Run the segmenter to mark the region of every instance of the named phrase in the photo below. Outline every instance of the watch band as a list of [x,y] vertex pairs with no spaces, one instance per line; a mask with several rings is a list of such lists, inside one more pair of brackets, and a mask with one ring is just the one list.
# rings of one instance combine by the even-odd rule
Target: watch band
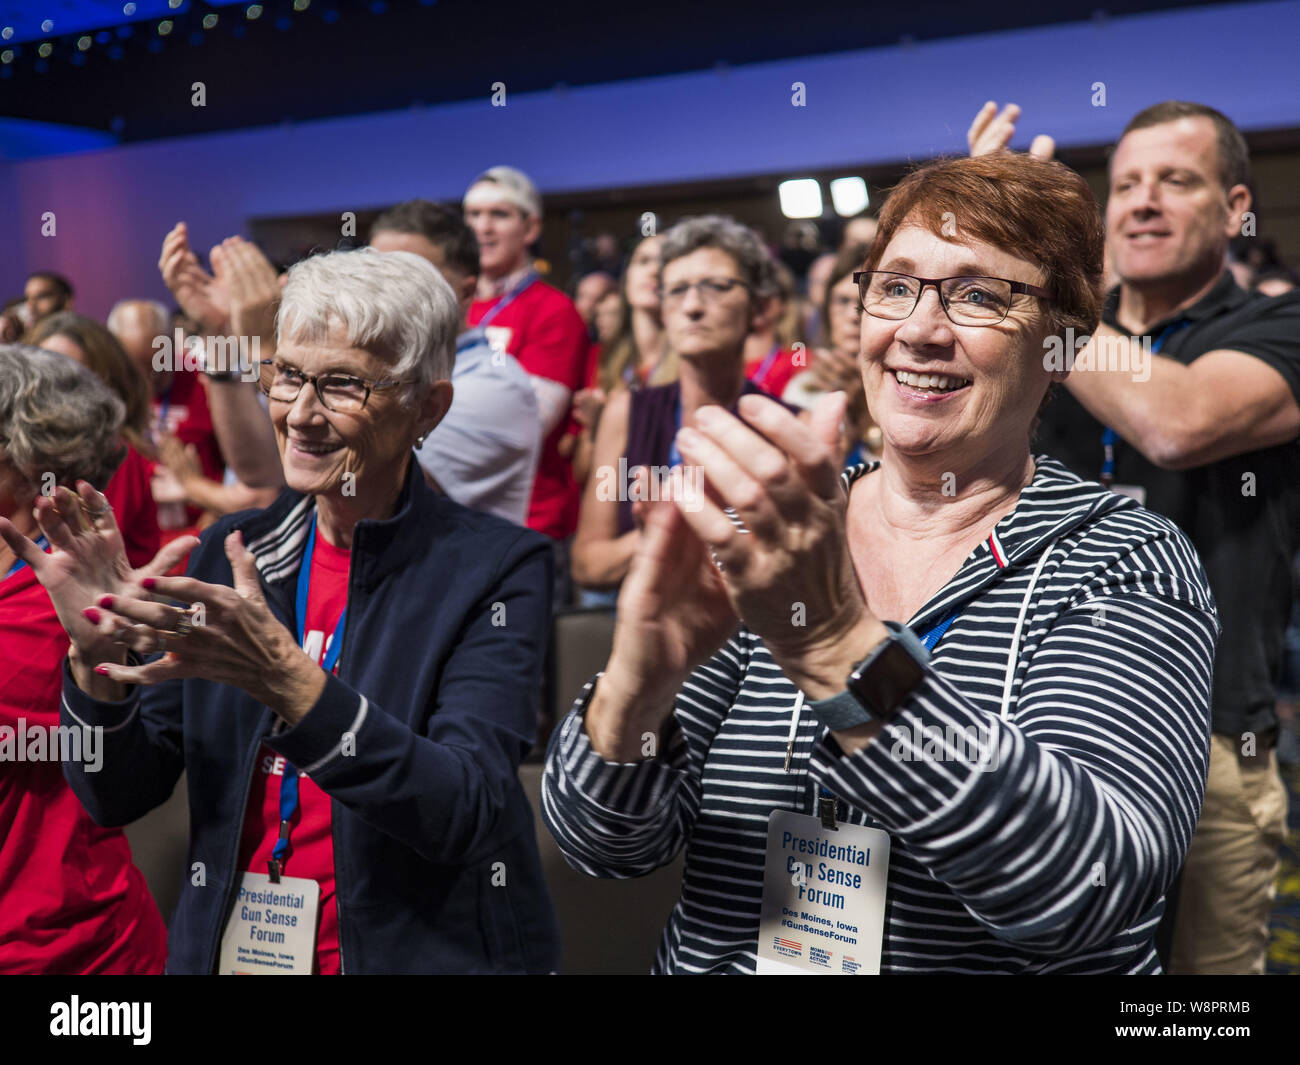
[[208,347],[205,338],[197,338],[200,355],[200,366],[202,371],[209,379],[219,382],[233,383],[242,381],[246,379],[237,355],[224,370],[210,365]]
[[845,690],[831,697],[808,704],[810,709],[822,723],[832,730],[847,728],[877,720],[889,721],[923,678],[930,654],[909,627],[888,620],[884,624],[891,635],[875,647],[850,673]]

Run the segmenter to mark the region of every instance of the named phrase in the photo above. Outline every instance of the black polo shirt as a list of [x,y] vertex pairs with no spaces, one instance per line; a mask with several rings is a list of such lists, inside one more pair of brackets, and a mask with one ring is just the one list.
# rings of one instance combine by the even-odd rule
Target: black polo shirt
[[[1293,595],[1293,561],[1300,543],[1300,443],[1300,438],[1278,447],[1255,451],[1186,471],[1160,470],[1122,439],[1115,444],[1114,484],[1139,486],[1146,491],[1145,506],[1175,521],[1189,536],[1203,561],[1217,603],[1222,632],[1216,655],[1212,706],[1214,731],[1238,737],[1244,732],[1263,733],[1276,728],[1275,701],[1281,666],[1283,634],[1290,618]],[[1199,303],[1147,330],[1153,339],[1166,335],[1158,354],[1188,364],[1209,351],[1229,349],[1253,355],[1278,370],[1300,402],[1300,292],[1271,298],[1244,291],[1227,272]],[[1043,413],[1034,449],[1056,457],[1082,478],[1097,480],[1102,469],[1102,427],[1066,389],[1059,389]],[[1123,333],[1117,319],[1119,291],[1115,288],[1107,297],[1102,320]]]

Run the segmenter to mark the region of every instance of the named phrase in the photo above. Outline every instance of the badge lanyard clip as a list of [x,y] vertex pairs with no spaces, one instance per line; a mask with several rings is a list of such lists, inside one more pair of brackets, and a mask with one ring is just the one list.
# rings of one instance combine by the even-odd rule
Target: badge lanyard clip
[[818,800],[818,812],[822,827],[831,830],[838,830],[837,823],[837,799],[823,787],[821,796]]

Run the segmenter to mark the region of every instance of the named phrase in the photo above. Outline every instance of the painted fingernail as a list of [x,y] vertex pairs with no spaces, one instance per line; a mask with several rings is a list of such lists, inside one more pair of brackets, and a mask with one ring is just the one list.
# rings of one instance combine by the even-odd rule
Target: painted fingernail
[[112,609],[113,605],[113,597],[110,595],[103,595],[97,601],[97,605],[105,609]]
[[155,579],[150,577],[151,578],[144,578],[141,582],[142,587],[147,590],[152,590],[155,586],[156,582]]
[[103,665],[99,665],[94,668],[93,672],[98,675],[106,676],[110,673],[107,667]]
[[98,624],[101,618],[100,612],[93,608],[87,608],[83,611],[83,615],[91,624]]

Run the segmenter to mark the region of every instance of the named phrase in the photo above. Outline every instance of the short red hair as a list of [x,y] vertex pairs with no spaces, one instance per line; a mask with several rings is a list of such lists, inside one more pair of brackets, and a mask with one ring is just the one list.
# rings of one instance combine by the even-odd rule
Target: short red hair
[[[863,267],[874,270],[902,222],[917,223],[946,241],[974,238],[1039,265],[1047,274],[1043,286],[1053,294],[1053,302],[1045,308],[1054,335],[1072,326],[1076,333],[1091,333],[1099,320],[1101,307],[1104,230],[1100,209],[1087,183],[1078,174],[1056,161],[1043,161],[1022,153],[999,151],[980,156],[938,160],[911,172],[891,192],[880,215],[878,232]],[[946,236],[955,224],[958,237]]]

